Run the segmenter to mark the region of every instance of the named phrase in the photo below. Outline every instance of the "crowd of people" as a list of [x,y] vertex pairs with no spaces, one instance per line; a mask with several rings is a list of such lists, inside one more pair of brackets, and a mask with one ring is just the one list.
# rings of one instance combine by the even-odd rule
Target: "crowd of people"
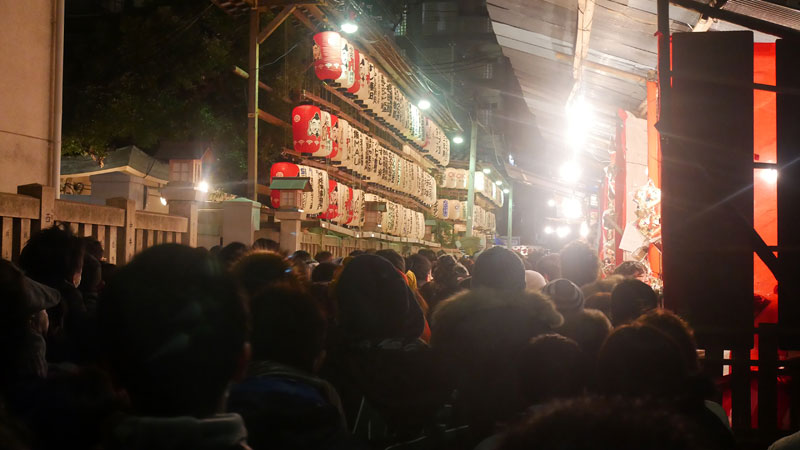
[[394,250],[356,251],[341,259],[328,252],[283,254],[277,242],[260,238],[252,247],[237,242],[208,250],[169,243],[148,248],[120,268],[106,262],[99,242],[72,235],[68,229],[53,227],[33,235],[15,263],[0,261],[0,441],[6,449],[499,449],[727,449],[736,447],[726,414],[716,402],[713,382],[703,376],[692,331],[683,319],[660,307],[659,295],[641,280],[648,270],[639,263],[622,263],[613,275],[600,279],[598,254],[584,242],[574,241],[557,253],[523,257],[503,247],[493,247],[467,258],[424,249],[404,257]]

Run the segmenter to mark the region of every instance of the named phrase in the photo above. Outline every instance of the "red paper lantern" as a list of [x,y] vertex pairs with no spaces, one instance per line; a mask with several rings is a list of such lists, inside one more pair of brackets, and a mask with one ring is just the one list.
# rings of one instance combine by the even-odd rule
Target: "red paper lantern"
[[[299,168],[296,164],[285,162],[273,164],[270,169],[270,184],[275,177],[297,177],[299,173]],[[272,208],[280,208],[280,191],[275,190],[270,193]]]
[[314,36],[314,64],[316,76],[322,80],[335,80],[341,76],[342,72],[342,51],[341,38],[338,33],[330,31],[318,33]]
[[321,142],[323,137],[322,116],[320,108],[312,105],[301,105],[294,108],[292,115],[293,143],[296,151],[303,153],[315,153],[319,151]]
[[355,216],[355,212],[353,202],[354,191],[352,187],[347,187],[348,194],[347,195],[347,200],[345,204],[346,218],[342,223],[346,225],[354,221]]
[[358,50],[352,48],[352,52],[354,57],[353,61],[354,81],[353,85],[347,89],[347,92],[353,94],[357,93],[360,89],[361,83],[361,65],[364,61],[361,56]]
[[340,128],[338,116],[331,114],[330,119],[331,126],[330,137],[332,144],[332,148],[331,152],[329,156],[332,159],[338,155],[340,146],[343,141],[342,137],[342,129]]
[[320,218],[328,220],[332,220],[338,216],[338,198],[336,190],[337,188],[337,182],[333,180],[329,179],[328,190],[328,205],[327,210],[323,213],[319,215]]

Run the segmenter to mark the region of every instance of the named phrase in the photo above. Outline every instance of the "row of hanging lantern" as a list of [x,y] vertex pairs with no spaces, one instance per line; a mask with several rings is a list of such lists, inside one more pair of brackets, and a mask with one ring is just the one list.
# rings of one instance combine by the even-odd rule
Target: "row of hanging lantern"
[[313,105],[301,105],[294,108],[292,115],[293,139],[294,150],[304,154],[309,154],[314,158],[325,158],[341,169],[358,177],[373,186],[379,186],[393,192],[399,193],[412,198],[429,207],[436,201],[436,183],[434,177],[416,163],[408,160],[382,146],[378,141],[342,119]]
[[[504,194],[502,189],[497,184],[481,171],[475,172],[475,192],[483,195],[498,207],[502,207],[504,203]],[[468,170],[453,168],[447,168],[444,172],[439,184],[440,186],[445,188],[467,190],[468,188],[468,180],[469,172]]]
[[449,139],[437,124],[423,114],[383,72],[363,54],[337,32],[326,31],[318,33],[314,36],[314,66],[316,76],[321,80],[330,81],[349,96],[366,111],[389,128],[406,138],[423,156],[443,167],[450,162],[450,144]]
[[[456,221],[462,221],[466,220],[467,201],[463,201],[446,199],[439,199],[433,209],[434,215],[437,219]],[[473,225],[476,229],[494,232],[496,228],[496,221],[495,214],[486,210],[478,205],[474,205],[473,212]]]
[[[380,224],[382,233],[402,237],[422,239],[425,233],[425,220],[423,214],[373,194],[367,194],[363,190],[351,187],[329,178],[326,171],[312,167],[285,162],[273,164],[270,170],[270,179],[282,177],[305,177],[310,179],[311,191],[302,193],[302,208],[306,214],[344,226],[359,228],[365,224],[365,201],[386,203],[386,210],[382,215]],[[272,207],[280,208],[280,191],[272,191],[271,196]]]

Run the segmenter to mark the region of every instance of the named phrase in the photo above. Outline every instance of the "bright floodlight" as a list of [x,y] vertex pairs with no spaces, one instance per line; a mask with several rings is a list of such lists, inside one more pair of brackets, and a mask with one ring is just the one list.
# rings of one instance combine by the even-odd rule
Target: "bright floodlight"
[[583,216],[583,212],[581,203],[578,199],[572,198],[567,198],[562,201],[561,207],[562,213],[565,218],[571,219],[575,219],[579,218]]
[[586,101],[582,95],[574,98],[572,102],[566,106],[567,128],[566,137],[568,145],[574,149],[579,149],[584,145],[588,131],[592,128],[594,121],[594,116],[592,108]]
[[553,227],[552,227],[548,225],[544,229],[545,234],[552,234],[554,231]]
[[503,191],[504,194],[509,194],[510,190],[508,188],[504,188]]
[[431,107],[431,103],[427,99],[423,99],[419,101],[417,107],[421,110],[427,110]]
[[346,32],[344,33],[350,34],[354,33],[358,31],[358,25],[352,22],[344,22],[341,27],[341,31]]
[[579,233],[581,237],[586,238],[589,234],[590,230],[588,225],[586,222],[582,222],[580,226]]
[[571,160],[566,162],[560,167],[559,172],[559,176],[563,181],[567,183],[572,184],[576,183],[580,179],[582,172],[582,170],[578,164],[573,160]]
[[547,205],[550,207],[554,207],[556,205],[556,201],[552,198],[547,201]]
[[773,184],[777,182],[778,176],[778,171],[775,169],[763,169],[760,171],[760,175],[762,179],[771,184]]
[[571,231],[569,227],[567,226],[559,226],[557,230],[556,231],[557,236],[560,238],[564,238],[569,235]]
[[206,194],[209,190],[209,185],[207,181],[200,181],[202,182],[198,183],[197,189],[201,191],[202,192],[206,192]]
[[160,201],[162,205],[166,206],[167,205],[167,201],[166,198],[162,197],[160,197]]
[[503,184],[501,180],[496,180],[495,183],[497,186],[501,186]]
[[488,175],[491,173],[491,169],[489,168],[485,168],[481,171],[485,174]]
[[459,144],[463,143],[464,140],[463,137],[459,136],[455,136],[453,139],[453,141],[455,144]]

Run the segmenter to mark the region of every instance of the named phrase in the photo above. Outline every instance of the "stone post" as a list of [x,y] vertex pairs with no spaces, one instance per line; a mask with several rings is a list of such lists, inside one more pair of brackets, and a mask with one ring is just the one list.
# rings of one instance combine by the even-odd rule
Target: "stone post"
[[275,212],[275,219],[280,220],[280,245],[281,249],[291,254],[296,251],[301,249],[301,243],[302,235],[301,226],[303,213],[296,211],[281,211],[279,210]]
[[222,228],[223,246],[233,242],[240,242],[249,246],[253,244],[255,232],[260,229],[260,213],[261,203],[244,198],[237,198],[223,202],[223,224]]

